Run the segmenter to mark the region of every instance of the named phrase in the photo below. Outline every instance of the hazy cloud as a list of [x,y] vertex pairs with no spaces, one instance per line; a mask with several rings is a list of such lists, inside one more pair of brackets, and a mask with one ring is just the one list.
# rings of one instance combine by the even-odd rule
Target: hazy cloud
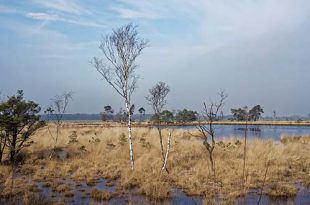
[[79,2],[75,0],[69,0],[71,1],[65,0],[50,0],[46,1],[38,0],[32,0],[32,2],[42,7],[47,9],[51,9],[60,11],[68,13],[77,14],[81,14],[87,12],[88,12],[85,8],[81,7]]
[[141,18],[146,19],[150,19],[152,20],[160,18],[160,16],[156,13],[150,10],[146,10],[140,11],[142,10],[137,10],[133,9],[125,8],[122,6],[112,6],[110,9],[113,11],[117,12],[120,17],[126,19],[136,19]]
[[51,21],[58,21],[73,24],[84,26],[93,27],[104,27],[104,25],[93,22],[81,20],[75,20],[67,18],[60,17],[59,15],[55,14],[41,13],[37,13],[31,12],[26,14],[27,17],[38,20]]
[[[78,0],[57,0],[43,1],[39,0],[23,1],[11,0],[0,6],[0,29],[0,49],[7,51],[0,58],[2,64],[0,80],[3,84],[2,95],[14,94],[16,88],[24,88],[44,105],[48,102],[49,96],[43,96],[42,91],[34,86],[39,84],[50,91],[52,96],[65,90],[74,90],[76,99],[72,105],[72,112],[100,112],[105,104],[112,104],[115,109],[123,105],[120,100],[88,63],[92,56],[101,56],[102,52],[98,48],[101,34],[107,34],[114,28],[132,21],[137,24],[141,35],[150,40],[150,47],[146,48],[138,62],[140,67],[137,71],[142,78],[139,82],[139,88],[135,94],[135,104],[145,106],[145,96],[149,87],[159,81],[165,81],[171,88],[168,101],[168,109],[180,109],[185,107],[199,111],[203,102],[215,98],[219,89],[225,89],[229,96],[225,105],[225,113],[228,114],[231,107],[250,106],[260,103],[268,114],[275,109],[279,115],[294,114],[305,114],[309,112],[310,97],[304,95],[310,88],[308,81],[310,61],[308,57],[310,45],[310,2],[306,0],[262,0],[258,1],[228,0],[219,1],[213,0],[120,0],[110,1],[90,0],[86,1]],[[35,73],[35,77],[30,76]]]
[[52,21],[63,20],[63,19],[59,17],[60,16],[54,14],[40,13],[33,13],[31,12],[26,14],[27,17],[39,20],[45,20]]

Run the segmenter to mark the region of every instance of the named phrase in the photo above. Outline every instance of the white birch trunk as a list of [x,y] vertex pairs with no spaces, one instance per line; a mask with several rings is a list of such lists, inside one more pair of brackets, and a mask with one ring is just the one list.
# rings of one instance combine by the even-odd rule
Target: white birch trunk
[[169,134],[167,142],[167,148],[165,157],[162,169],[162,171],[166,169],[166,166],[169,154],[170,148],[171,133],[170,131]]
[[131,121],[131,118],[130,107],[129,103],[126,102],[126,107],[128,114],[128,127],[129,137],[128,135],[129,145],[130,154],[131,168],[133,171],[134,167],[134,161],[133,152],[132,137]]

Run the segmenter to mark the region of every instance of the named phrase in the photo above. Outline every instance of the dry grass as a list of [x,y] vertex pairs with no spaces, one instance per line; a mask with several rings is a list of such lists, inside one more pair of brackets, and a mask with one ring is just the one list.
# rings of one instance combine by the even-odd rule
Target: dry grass
[[293,186],[288,184],[284,184],[276,183],[277,184],[272,184],[267,192],[268,195],[272,197],[292,197],[296,196],[297,192],[297,190],[296,186]]
[[281,142],[285,144],[292,143],[297,143],[310,144],[310,136],[281,136]]
[[56,204],[60,205],[60,203],[55,203],[46,199],[46,197],[40,194],[27,193],[17,198],[14,198],[6,200],[5,203],[7,205],[14,205],[18,204],[31,205],[56,205]]
[[17,196],[21,196],[25,193],[28,192],[28,185],[26,179],[22,177],[15,179],[12,182],[12,178],[8,177],[4,184],[4,188],[2,189],[0,193],[0,197],[7,198]]
[[37,184],[33,184],[29,186],[28,190],[31,192],[40,192],[41,191],[38,186]]
[[55,189],[55,191],[60,192],[70,192],[71,191],[71,187],[66,184],[62,184],[58,185]]
[[[127,125],[125,124],[127,123],[110,122],[94,121],[85,121],[81,122],[69,122],[64,124],[63,127],[64,129],[73,128],[89,128],[93,129],[99,128],[103,129],[108,128],[122,128]],[[293,121],[285,120],[261,120],[257,121],[248,121],[247,124],[250,125],[259,125],[274,126],[272,125],[279,126],[310,126],[310,120]],[[215,121],[214,124],[227,125],[244,125],[247,123],[244,121],[238,121],[225,120],[221,121]],[[204,124],[208,124],[208,122],[207,121],[197,122],[199,121],[194,121],[192,122],[174,122],[173,125],[176,126],[193,125]],[[136,128],[146,128],[150,127],[151,124],[148,122],[132,122],[132,126]],[[86,135],[87,135],[93,132],[91,131],[87,131],[87,130],[82,133]]]
[[9,175],[10,171],[10,168],[6,166],[1,166],[0,164],[0,185],[4,183]]
[[112,199],[112,198],[114,194],[115,193],[105,191],[101,191],[97,189],[93,189],[90,194],[92,198],[93,198],[100,201],[101,200],[108,200]]
[[[58,179],[70,178],[77,182],[85,182],[93,186],[98,178],[118,179],[117,189],[120,193],[126,189],[136,188],[141,193],[156,199],[169,197],[172,189],[176,187],[180,188],[190,195],[198,195],[210,197],[216,192],[220,193],[220,200],[226,201],[241,195],[243,190],[241,189],[243,149],[242,139],[226,139],[222,141],[218,141],[214,153],[216,176],[216,182],[212,177],[207,153],[200,139],[193,137],[183,130],[179,129],[174,132],[172,137],[171,150],[167,165],[170,173],[160,173],[162,162],[157,131],[152,129],[144,128],[133,128],[133,134],[135,162],[135,170],[131,171],[130,167],[128,143],[122,137],[127,135],[127,129],[123,127],[92,126],[67,124],[61,130],[59,147],[68,155],[63,161],[59,158],[48,159],[48,154],[51,148],[52,141],[46,129],[40,130],[34,138],[35,144],[27,149],[31,156],[20,170],[23,177],[31,175],[33,180],[42,182],[56,190],[67,193],[71,191],[71,187],[57,183]],[[282,144],[269,140],[261,140],[255,139],[249,141],[246,165],[247,180],[246,187],[258,189],[262,186],[267,162],[270,164],[265,184],[270,187],[275,184],[285,183],[286,188],[295,186],[298,181],[308,186],[310,182],[310,143],[293,143],[289,140]],[[0,166],[0,183],[2,179],[6,192],[7,188],[9,171],[7,167]],[[68,145],[69,137],[76,130],[78,143]],[[95,188],[92,197],[105,195]],[[290,195],[287,189],[279,189],[282,194]],[[164,136],[167,136],[167,131],[163,131]]]

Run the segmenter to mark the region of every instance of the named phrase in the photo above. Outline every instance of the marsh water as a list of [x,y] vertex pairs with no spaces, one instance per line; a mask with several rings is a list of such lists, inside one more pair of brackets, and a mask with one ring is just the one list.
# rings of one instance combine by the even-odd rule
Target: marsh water
[[[168,205],[184,205],[193,204],[197,205],[208,204],[207,202],[211,202],[215,204],[221,204],[220,199],[214,199],[208,200],[201,196],[188,196],[180,189],[175,189],[171,190],[171,198],[163,200],[155,200],[140,194],[137,188],[125,191],[114,196],[112,199],[103,201],[98,201],[90,196],[91,190],[96,189],[102,191],[113,192],[113,193],[117,192],[117,183],[115,180],[112,186],[111,185],[107,186],[106,180],[102,178],[92,185],[88,185],[85,183],[76,183],[72,180],[65,179],[61,182],[71,186],[73,190],[74,196],[70,197],[64,197],[62,193],[55,192],[49,187],[45,187],[44,183],[40,182],[37,184],[40,191],[36,194],[38,194],[49,200],[61,202],[72,205],[77,204],[89,204],[93,203],[98,204],[104,204],[121,205],[134,204],[138,205],[149,204],[155,205],[159,204]],[[310,205],[310,191],[304,187],[298,186],[299,191],[295,197],[291,198],[274,198],[266,195],[262,195],[260,200],[260,190],[249,190],[246,196],[235,200],[234,205],[247,205],[258,204],[258,200],[260,205],[292,205],[290,204],[306,205]],[[24,204],[20,201],[16,201],[12,204],[20,205]],[[5,200],[0,200],[0,204],[7,204]]]
[[292,198],[280,197],[275,198],[267,196],[268,195],[262,195],[261,200],[260,198],[260,194],[257,194],[260,192],[254,191],[249,191],[246,196],[247,197],[237,199],[235,203],[235,205],[248,205],[257,204],[259,200],[261,202],[259,204],[264,205],[270,205],[268,204],[275,205],[309,205],[310,203],[310,193],[309,189],[304,188],[306,187],[299,186],[299,190],[296,196]]
[[[250,138],[268,139],[272,139],[277,141],[280,140],[281,136],[301,136],[306,135],[310,136],[310,126],[267,126],[249,125],[248,128],[247,136]],[[245,125],[214,125],[215,133],[218,138],[229,137],[243,137],[244,135],[245,129]],[[196,127],[194,126],[180,126],[182,127],[178,127],[178,128],[190,130],[196,129]]]
[[[95,202],[106,204],[174,204],[178,204],[182,205],[189,204],[203,204],[207,201],[204,197],[198,196],[188,196],[180,189],[175,189],[171,190],[171,198],[164,200],[155,200],[140,194],[138,189],[128,190],[114,196],[111,200],[105,201],[97,201],[90,196],[90,192],[95,188],[100,191],[117,192],[117,181],[114,181],[112,185],[107,186],[107,181],[102,178],[97,180],[95,184],[90,186],[85,183],[76,183],[70,179],[66,179],[61,183],[69,184],[74,194],[72,197],[64,197],[62,193],[55,192],[49,187],[45,187],[42,182],[37,183],[39,190],[38,194],[50,200],[57,201],[63,201],[67,204],[88,204]],[[250,125],[248,128],[248,138],[272,139],[277,141],[280,140],[281,136],[295,136],[310,135],[310,126],[254,126]],[[259,204],[264,205],[273,204],[277,205],[288,204],[310,205],[310,190],[299,185],[297,195],[292,198],[273,198],[266,195],[262,195]],[[245,125],[215,125],[215,133],[218,138],[233,137],[243,137]],[[245,205],[258,204],[260,196],[258,190],[249,190],[246,196],[235,200],[234,205]],[[193,126],[181,126],[183,127],[178,127],[189,131],[196,128]],[[7,204],[5,201],[0,199],[0,204]],[[215,204],[221,204],[220,201],[215,201]]]

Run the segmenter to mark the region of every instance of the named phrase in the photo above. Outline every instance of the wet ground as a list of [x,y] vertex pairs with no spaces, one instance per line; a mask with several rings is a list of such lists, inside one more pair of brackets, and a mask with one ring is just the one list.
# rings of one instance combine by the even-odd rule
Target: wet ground
[[[50,187],[46,187],[44,182],[37,182],[39,190],[36,194],[40,195],[49,200],[63,202],[66,204],[89,204],[93,202],[100,204],[110,204],[114,205],[137,204],[135,205],[149,204],[158,205],[156,204],[189,205],[187,204],[202,205],[207,200],[203,197],[199,196],[188,196],[180,189],[173,189],[171,192],[171,198],[163,200],[155,200],[140,194],[138,188],[119,193],[117,193],[117,181],[108,181],[102,178],[97,180],[94,184],[86,184],[86,182],[77,183],[70,179],[62,180],[60,182],[68,185],[71,187],[71,191],[74,195],[71,197],[65,196],[64,192],[60,193],[55,191]],[[300,186],[298,193],[295,198],[273,198],[262,194],[259,205],[281,205],[285,204],[289,205],[293,204],[304,205],[310,205],[310,190]],[[236,199],[234,205],[247,205],[258,204],[260,196],[259,191],[255,190],[250,190],[247,195],[243,198]],[[112,199],[99,201],[91,197],[91,191],[95,189],[108,192],[115,193],[114,197]],[[0,200],[0,204],[8,204],[4,199]],[[215,204],[221,204],[221,202],[216,199]],[[23,204],[20,202],[16,202],[13,204]]]
[[[163,204],[182,205],[193,204],[198,205],[203,204],[206,199],[204,197],[196,196],[189,196],[184,193],[181,189],[172,189],[171,194],[172,198],[164,200],[155,200],[140,194],[138,189],[134,189],[115,195],[111,200],[107,201],[100,201],[109,204],[115,205],[130,204],[134,204],[138,205],[147,204]],[[104,179],[99,179],[94,186],[88,186],[85,182],[76,184],[73,180],[68,180],[62,181],[67,184],[70,184],[73,189],[74,195],[73,197],[64,197],[62,193],[53,192],[51,188],[43,187],[43,183],[39,183],[39,187],[42,191],[42,194],[50,199],[55,200],[59,200],[61,201],[65,198],[65,202],[68,204],[88,204],[92,202],[100,202],[90,196],[90,192],[94,189],[115,193],[117,192],[116,181],[111,182]],[[295,198],[273,198],[266,195],[262,195],[261,199],[259,204],[263,205],[267,205],[271,204],[275,205],[290,204],[306,205],[310,205],[310,190],[300,186],[298,193]],[[240,205],[247,204],[245,205],[258,204],[260,196],[259,191],[252,190],[247,194],[245,198],[240,198],[235,201],[235,205]],[[217,204],[221,204],[218,201]]]
[[[105,202],[105,204],[120,205],[129,203],[138,205],[141,204],[178,204],[182,205],[189,204],[202,204],[204,198],[200,197],[191,197],[186,195],[179,189],[174,189],[171,194],[173,198],[165,200],[154,200],[140,194],[138,189],[131,189],[130,191],[126,191],[122,193],[118,193],[116,189],[117,182],[115,181],[111,182],[104,179],[100,179],[93,185],[88,185],[84,182],[80,183],[76,183],[71,180],[65,180],[61,182],[68,184],[73,188],[74,196],[72,197],[63,197],[63,193],[59,193],[55,192],[49,187],[44,187],[44,183],[38,183],[40,191],[42,190],[41,194],[51,200],[56,201],[64,201],[68,204],[89,204],[92,202]],[[96,189],[101,191],[105,191],[113,193],[117,193],[113,198],[107,201],[99,201],[92,198],[90,194],[93,189]]]

